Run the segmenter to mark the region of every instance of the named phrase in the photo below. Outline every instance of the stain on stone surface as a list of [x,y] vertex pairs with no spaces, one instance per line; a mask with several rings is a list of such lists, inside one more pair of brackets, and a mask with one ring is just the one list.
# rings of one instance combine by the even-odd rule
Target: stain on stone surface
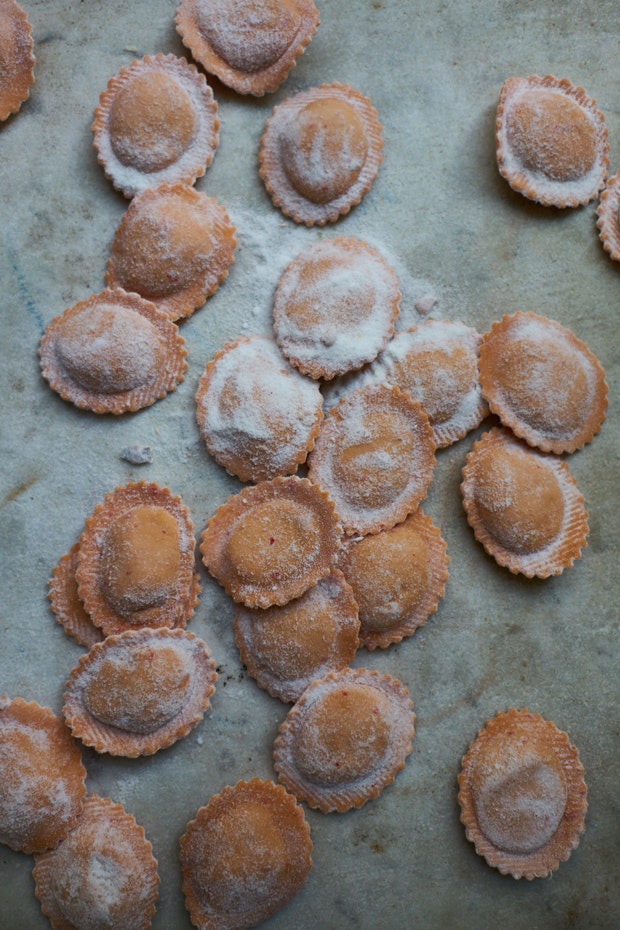
[[24,481],[19,485],[10,490],[5,497],[0,506],[3,507],[7,505],[15,500],[25,493],[32,487],[41,480],[40,475],[34,475]]

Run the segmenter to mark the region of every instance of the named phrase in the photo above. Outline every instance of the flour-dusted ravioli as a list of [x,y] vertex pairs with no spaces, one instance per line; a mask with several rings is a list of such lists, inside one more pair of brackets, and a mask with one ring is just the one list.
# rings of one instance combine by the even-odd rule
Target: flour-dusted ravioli
[[261,482],[230,497],[211,518],[201,536],[200,552],[205,566],[235,601],[249,607],[268,607],[285,604],[298,597],[330,573],[342,541],[342,529],[332,501],[328,495],[307,479],[290,476]]
[[458,321],[428,320],[420,325],[396,334],[379,357],[373,367],[373,374],[405,390],[422,405],[429,418],[437,448],[443,448],[462,438],[470,431],[477,427],[488,412],[488,406],[481,393],[478,375],[478,355],[481,336],[473,329]]
[[575,207],[595,199],[605,183],[609,161],[608,135],[603,115],[583,88],[574,86],[569,80],[549,76],[513,77],[506,80],[501,90],[496,119],[496,146],[499,171],[513,189],[525,196],[546,206]]
[[33,49],[32,27],[25,11],[16,0],[0,0],[0,121],[6,120],[9,116],[17,112],[28,97],[34,80],[34,70],[35,60]]
[[597,210],[597,224],[601,241],[604,249],[613,261],[620,261],[620,173],[616,173],[608,179],[606,187],[601,194]]
[[192,183],[203,174],[211,163],[219,141],[219,121],[217,105],[205,78],[194,65],[173,55],[158,54],[140,59],[123,68],[109,82],[95,111],[92,127],[98,160],[111,183],[128,198],[165,183]]
[[279,730],[274,749],[274,763],[280,782],[299,799],[325,813],[359,808],[370,799],[376,798],[404,767],[406,758],[412,748],[415,718],[409,693],[401,682],[387,674],[361,668],[332,672],[311,684],[289,711]]
[[306,459],[313,446],[323,418],[323,398],[317,384],[290,366],[270,337],[254,335],[229,342],[208,362],[201,376],[196,397],[196,420],[207,449],[221,466],[242,480],[256,482],[293,474]]
[[213,74],[238,93],[259,96],[275,91],[285,79],[314,36],[319,23],[319,13],[313,0],[181,0],[177,8],[175,19],[177,29],[183,42],[208,73]]
[[119,803],[90,794],[85,800],[83,810],[75,827],[55,850],[36,855],[33,873],[36,895],[54,930],[146,930],[150,929],[158,897],[159,877],[151,843],[147,840],[144,830]]
[[138,482],[114,489],[94,509],[79,540],[76,575],[79,597],[92,620],[107,635],[138,627],[184,627],[194,612],[200,588],[195,568],[194,529],[190,514],[180,497],[154,483]]
[[339,564],[358,604],[360,625],[360,645],[368,649],[384,648],[411,635],[436,611],[445,591],[449,561],[446,544],[439,530],[428,516],[419,508],[401,523],[375,534],[347,538],[339,555]]
[[565,462],[551,455],[545,455],[521,442],[507,430],[494,428],[474,444],[466,460],[461,488],[467,518],[476,538],[497,562],[514,573],[544,578],[561,573],[578,559],[587,540],[588,520],[583,497]]
[[67,309],[49,324],[38,346],[42,375],[60,396],[78,407],[100,414],[108,413],[118,415],[143,409],[175,390],[184,377],[187,366],[185,341],[174,324],[158,311],[154,304],[136,294],[117,288],[107,289]]
[[383,142],[377,113],[369,99],[347,85],[324,84],[301,92],[278,105],[268,120],[261,141],[259,156],[261,177],[274,203],[284,215],[308,226],[319,225],[334,221],[357,205],[369,190],[378,172],[382,157]]
[[478,734],[462,761],[462,767],[458,778],[459,790],[458,799],[467,837],[490,865],[513,877],[530,879],[549,876],[576,848],[584,831],[587,806],[584,770],[577,751],[565,733],[539,715],[526,710],[511,709],[492,718]]
[[73,670],[65,690],[63,711],[67,724],[75,737],[100,752],[129,757],[152,754],[182,738],[202,720],[215,690],[215,664],[205,643],[191,633],[181,630],[142,628],[107,637],[102,643],[94,645]]
[[17,851],[28,853],[42,852],[57,846],[75,825],[82,810],[86,791],[86,771],[82,763],[80,750],[61,718],[56,716],[50,709],[17,697],[12,700],[4,696],[0,700],[0,842]]
[[278,283],[274,301],[273,313],[275,338],[283,353],[296,368],[314,378],[327,380],[359,368],[374,359],[393,334],[400,307],[400,289],[396,274],[377,250],[361,239],[339,237],[331,240],[323,240],[305,249],[287,266]]
[[78,593],[76,575],[79,544],[75,543],[67,553],[61,557],[53,572],[49,582],[48,595],[51,609],[56,619],[68,635],[72,636],[78,644],[89,648],[104,638],[104,634],[100,628],[94,625],[81,600]]
[[591,350],[569,330],[556,321],[531,312],[516,312],[497,321],[483,337],[479,357],[479,374],[482,391],[492,412],[520,438],[543,451],[557,454],[574,452],[590,442],[600,430],[606,415],[608,390],[603,369]]
[[180,857],[185,903],[192,922],[200,930],[239,930],[256,926],[277,912],[297,894],[305,884],[312,864],[310,830],[301,805],[281,786],[269,781],[255,778],[225,788],[197,812],[180,841]]
[[338,568],[299,597],[284,605],[263,609],[238,606],[234,620],[235,639],[242,660],[250,676],[271,695],[285,702],[292,702],[298,699],[310,683],[332,671],[346,667],[353,661],[359,642],[359,626],[358,607],[351,588]]
[[133,198],[119,224],[112,243],[106,271],[106,285],[134,292],[153,302],[166,317],[173,321],[185,318],[205,303],[225,279],[234,260],[236,244],[235,231],[226,208],[214,198],[183,184],[166,184],[147,190]]
[[435,443],[428,417],[418,402],[400,388],[386,385],[371,386],[356,390],[337,404],[326,417],[308,462],[310,479],[325,491],[333,500],[347,535],[375,533],[399,523],[415,510],[425,497],[432,480],[435,466]]

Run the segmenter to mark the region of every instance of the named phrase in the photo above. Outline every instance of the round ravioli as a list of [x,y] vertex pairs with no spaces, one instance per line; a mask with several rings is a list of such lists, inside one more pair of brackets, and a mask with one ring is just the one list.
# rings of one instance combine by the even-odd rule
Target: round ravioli
[[463,759],[458,781],[461,816],[469,840],[474,843],[477,853],[502,873],[525,879],[549,876],[575,849],[585,828],[586,798],[587,791],[583,776],[584,771],[577,752],[566,734],[539,715],[523,710],[511,709],[496,716],[480,731]]
[[308,480],[292,476],[258,483],[229,498],[213,515],[202,534],[200,548],[204,565],[234,600],[247,606],[264,608],[285,604],[298,597],[329,574],[341,544],[341,527],[332,502],[326,494]]
[[139,482],[117,488],[95,507],[79,540],[77,577],[78,595],[91,619],[107,635],[138,627],[184,627],[194,612],[200,587],[197,580],[194,551],[195,541],[193,524],[188,510],[180,498],[166,488],[153,483]]
[[235,639],[242,661],[259,686],[284,702],[295,702],[314,679],[324,677],[328,672],[346,667],[353,661],[359,642],[358,635],[360,625],[357,606],[352,589],[339,569],[333,569],[331,573],[299,597],[283,606],[263,609],[238,607],[234,619]]
[[380,123],[371,101],[347,85],[325,84],[301,92],[278,105],[268,120],[262,137],[259,155],[260,175],[274,203],[284,215],[308,226],[321,225],[334,221],[357,205],[369,190],[378,172],[382,157],[383,142]]
[[608,179],[607,185],[601,194],[597,210],[597,224],[601,241],[604,249],[613,261],[620,261],[620,173],[617,173]]
[[435,464],[435,445],[428,417],[418,402],[398,387],[380,385],[361,388],[339,402],[326,417],[309,460],[309,478],[331,496],[348,535],[375,533],[399,523],[415,510],[424,498],[432,480]]
[[80,544],[75,543],[69,552],[62,556],[54,570],[48,586],[48,595],[51,609],[56,619],[68,635],[72,636],[78,644],[88,648],[105,638],[102,630],[94,625],[78,594],[76,574],[78,562],[77,558]]
[[401,295],[396,274],[376,249],[360,239],[339,237],[332,240],[323,240],[304,250],[285,270],[279,281],[274,302],[273,316],[276,341],[284,354],[297,369],[314,378],[329,379],[361,367],[374,359],[392,335],[399,312]]
[[545,452],[562,453],[576,451],[592,440],[600,430],[606,415],[608,391],[604,372],[596,356],[570,331],[554,320],[532,313],[517,312],[495,323],[483,337],[480,350],[479,369],[482,392],[494,414],[521,439]]
[[465,460],[461,490],[467,518],[476,538],[497,562],[514,573],[543,578],[560,574],[579,558],[587,540],[588,520],[583,497],[565,462],[553,456],[544,455],[522,443],[506,430],[494,428],[475,444]]
[[253,336],[240,338],[225,345],[205,367],[196,396],[196,416],[201,435],[209,452],[228,472],[244,481],[256,482],[294,473],[305,460],[315,441],[323,418],[323,399],[318,385],[292,368],[269,337]]
[[181,839],[180,856],[185,903],[193,924],[200,930],[237,930],[256,926],[277,912],[297,894],[305,884],[312,864],[310,830],[301,806],[282,786],[255,778],[248,782],[240,782],[211,797],[206,806],[200,808]]
[[0,5],[0,121],[4,121],[11,115],[17,112],[28,97],[34,81],[34,70],[35,60],[33,49],[32,27],[25,11],[16,0],[1,0]]
[[404,767],[406,757],[411,752],[414,733],[414,716],[408,691],[401,682],[389,675],[360,668],[333,672],[313,682],[289,711],[279,730],[274,749],[274,765],[281,783],[301,800],[324,813],[358,808],[371,799],[376,798]]
[[80,928],[101,930],[150,930],[158,896],[159,877],[151,843],[146,838],[144,830],[121,805],[95,795],[86,798],[78,824],[56,849],[36,856],[34,869],[35,893],[54,930],[76,930]]
[[204,642],[187,631],[145,628],[107,637],[101,644],[95,644],[72,671],[65,690],[63,711],[67,724],[75,737],[98,751],[117,756],[134,757],[151,754],[181,739],[202,720],[215,689],[215,664]]
[[360,645],[368,649],[384,648],[411,635],[436,611],[445,592],[449,560],[445,541],[431,519],[419,508],[401,523],[375,534],[347,538],[339,556],[339,565],[352,589],[359,610],[360,630]]
[[118,288],[105,290],[67,309],[49,324],[39,344],[39,352],[42,375],[60,396],[78,407],[100,414],[120,414],[137,411],[151,405],[175,389],[183,379],[187,364],[187,349],[177,327],[158,311],[154,304],[133,293]]
[[155,190],[146,190],[132,200],[115,233],[106,270],[106,285],[134,292],[153,302],[168,319],[174,321],[188,316],[204,304],[226,278],[234,259],[236,244],[235,231],[226,209],[216,199],[185,185],[160,185]]
[[499,171],[515,191],[546,206],[575,207],[593,200],[604,186],[609,162],[608,135],[603,116],[593,99],[566,79],[559,80],[548,75],[544,77],[532,76],[527,78],[511,77],[502,86],[496,117],[496,146]]
[[82,763],[80,751],[63,721],[48,708],[17,698],[0,697],[0,841],[14,850],[32,854],[55,848],[75,825],[82,810],[86,791],[86,771]]
[[285,79],[314,36],[319,23],[319,13],[313,0],[181,0],[177,8],[175,19],[177,31],[192,55],[204,68],[238,93],[259,96],[275,91]]
[[214,156],[219,140],[219,122],[217,106],[205,78],[194,65],[173,55],[146,56],[121,70],[109,82],[95,111],[92,127],[98,160],[111,183],[128,198],[165,183],[192,183],[206,171]]
[[420,325],[395,334],[373,367],[373,374],[405,390],[421,404],[428,416],[438,448],[443,448],[462,438],[479,425],[488,412],[488,406],[481,393],[478,375],[478,354],[481,337],[475,330],[459,322],[428,320]]

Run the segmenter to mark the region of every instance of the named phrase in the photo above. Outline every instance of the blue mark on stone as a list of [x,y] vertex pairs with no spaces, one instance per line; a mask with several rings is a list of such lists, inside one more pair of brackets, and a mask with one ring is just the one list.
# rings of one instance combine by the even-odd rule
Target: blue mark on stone
[[26,308],[37,324],[41,334],[43,334],[45,327],[44,319],[35,301],[32,296],[24,274],[20,266],[18,254],[11,247],[7,247],[7,255],[14,273],[19,297]]

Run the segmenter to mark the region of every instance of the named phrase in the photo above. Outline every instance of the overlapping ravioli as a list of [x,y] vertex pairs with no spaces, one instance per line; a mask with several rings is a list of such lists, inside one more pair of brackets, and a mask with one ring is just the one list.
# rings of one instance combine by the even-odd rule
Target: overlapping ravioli
[[541,716],[525,710],[510,710],[491,719],[480,732],[463,759],[458,781],[461,819],[465,826],[467,838],[474,843],[477,853],[485,858],[488,864],[513,877],[530,879],[549,876],[575,849],[585,828],[586,796],[587,791],[577,750],[571,744],[567,735]]
[[283,606],[263,609],[251,609],[238,606],[234,621],[235,639],[241,658],[249,673],[261,687],[284,702],[296,701],[312,681],[325,675],[330,671],[344,668],[352,662],[359,644],[358,634],[360,626],[357,603],[352,589],[339,569],[333,569],[331,573],[299,597]]
[[192,183],[206,171],[214,156],[219,140],[219,122],[217,106],[204,76],[183,58],[172,55],[157,54],[134,61],[110,80],[95,111],[92,129],[99,162],[111,183],[128,198],[164,183]]
[[68,635],[72,636],[77,643],[88,648],[105,638],[102,630],[94,625],[81,600],[78,593],[76,575],[79,544],[75,543],[68,552],[60,558],[53,572],[48,585],[48,595],[51,609],[56,619]]
[[82,763],[80,751],[63,721],[48,708],[17,698],[0,697],[0,841],[15,850],[27,853],[36,853],[55,848],[75,825],[82,810],[86,791],[86,771]]
[[339,402],[326,417],[309,460],[308,477],[331,496],[348,535],[375,533],[399,523],[415,510],[424,498],[432,480],[435,464],[435,444],[428,417],[419,403],[398,387],[379,385],[359,389]]
[[65,690],[63,711],[67,724],[75,737],[98,751],[118,756],[134,757],[151,754],[179,740],[200,722],[209,706],[216,679],[215,664],[204,642],[187,631],[143,628],[107,637],[101,644],[95,644],[72,671]]
[[481,337],[474,329],[456,321],[430,320],[408,330],[397,333],[387,346],[373,367],[373,374],[403,389],[422,405],[429,418],[437,447],[445,447],[462,438],[471,430],[477,427],[488,411],[487,403],[482,396],[478,376],[478,354]]
[[177,31],[194,57],[204,68],[238,93],[259,96],[274,91],[285,79],[314,36],[319,23],[319,14],[313,0],[180,0],[175,17]]
[[285,604],[298,597],[329,574],[341,544],[341,527],[331,498],[307,479],[290,476],[261,482],[230,497],[211,518],[201,536],[200,552],[205,566],[234,600],[247,606],[264,608]]
[[244,481],[263,481],[282,475],[292,475],[304,461],[313,446],[323,418],[323,399],[317,384],[290,366],[269,336],[243,337],[228,343],[208,362],[201,376],[196,397],[196,420],[207,449],[221,466]]
[[153,483],[139,482],[117,488],[95,507],[79,540],[76,575],[79,598],[95,626],[101,628],[105,635],[139,627],[184,627],[194,612],[200,587],[195,568],[193,524],[188,510],[178,496],[172,494],[170,490]]
[[449,561],[446,544],[432,520],[418,508],[401,523],[375,534],[347,538],[339,556],[339,564],[352,590],[359,608],[360,644],[367,649],[384,648],[411,635],[436,611],[445,591]]
[[307,248],[288,265],[278,283],[274,301],[273,315],[276,340],[283,353],[297,369],[314,378],[327,380],[359,368],[374,359],[392,335],[400,309],[400,289],[396,274],[377,250],[362,240],[350,237],[339,237],[331,240],[323,240]]
[[275,205],[287,216],[308,226],[321,225],[334,221],[357,205],[369,190],[378,172],[382,157],[383,142],[380,123],[371,101],[347,85],[325,84],[307,90],[285,100],[275,108],[265,127],[259,153],[260,175]]
[[187,366],[185,341],[174,324],[158,311],[154,304],[136,294],[116,288],[105,290],[67,309],[49,324],[39,344],[41,371],[51,388],[63,398],[79,407],[100,414],[108,413],[118,415],[139,410],[151,405],[175,389],[183,379]]
[[81,928],[102,930],[149,930],[155,911],[160,881],[151,843],[147,840],[144,830],[121,805],[95,795],[86,797],[82,813],[76,826],[55,850],[35,856],[33,873],[36,895],[54,930],[71,930]]

